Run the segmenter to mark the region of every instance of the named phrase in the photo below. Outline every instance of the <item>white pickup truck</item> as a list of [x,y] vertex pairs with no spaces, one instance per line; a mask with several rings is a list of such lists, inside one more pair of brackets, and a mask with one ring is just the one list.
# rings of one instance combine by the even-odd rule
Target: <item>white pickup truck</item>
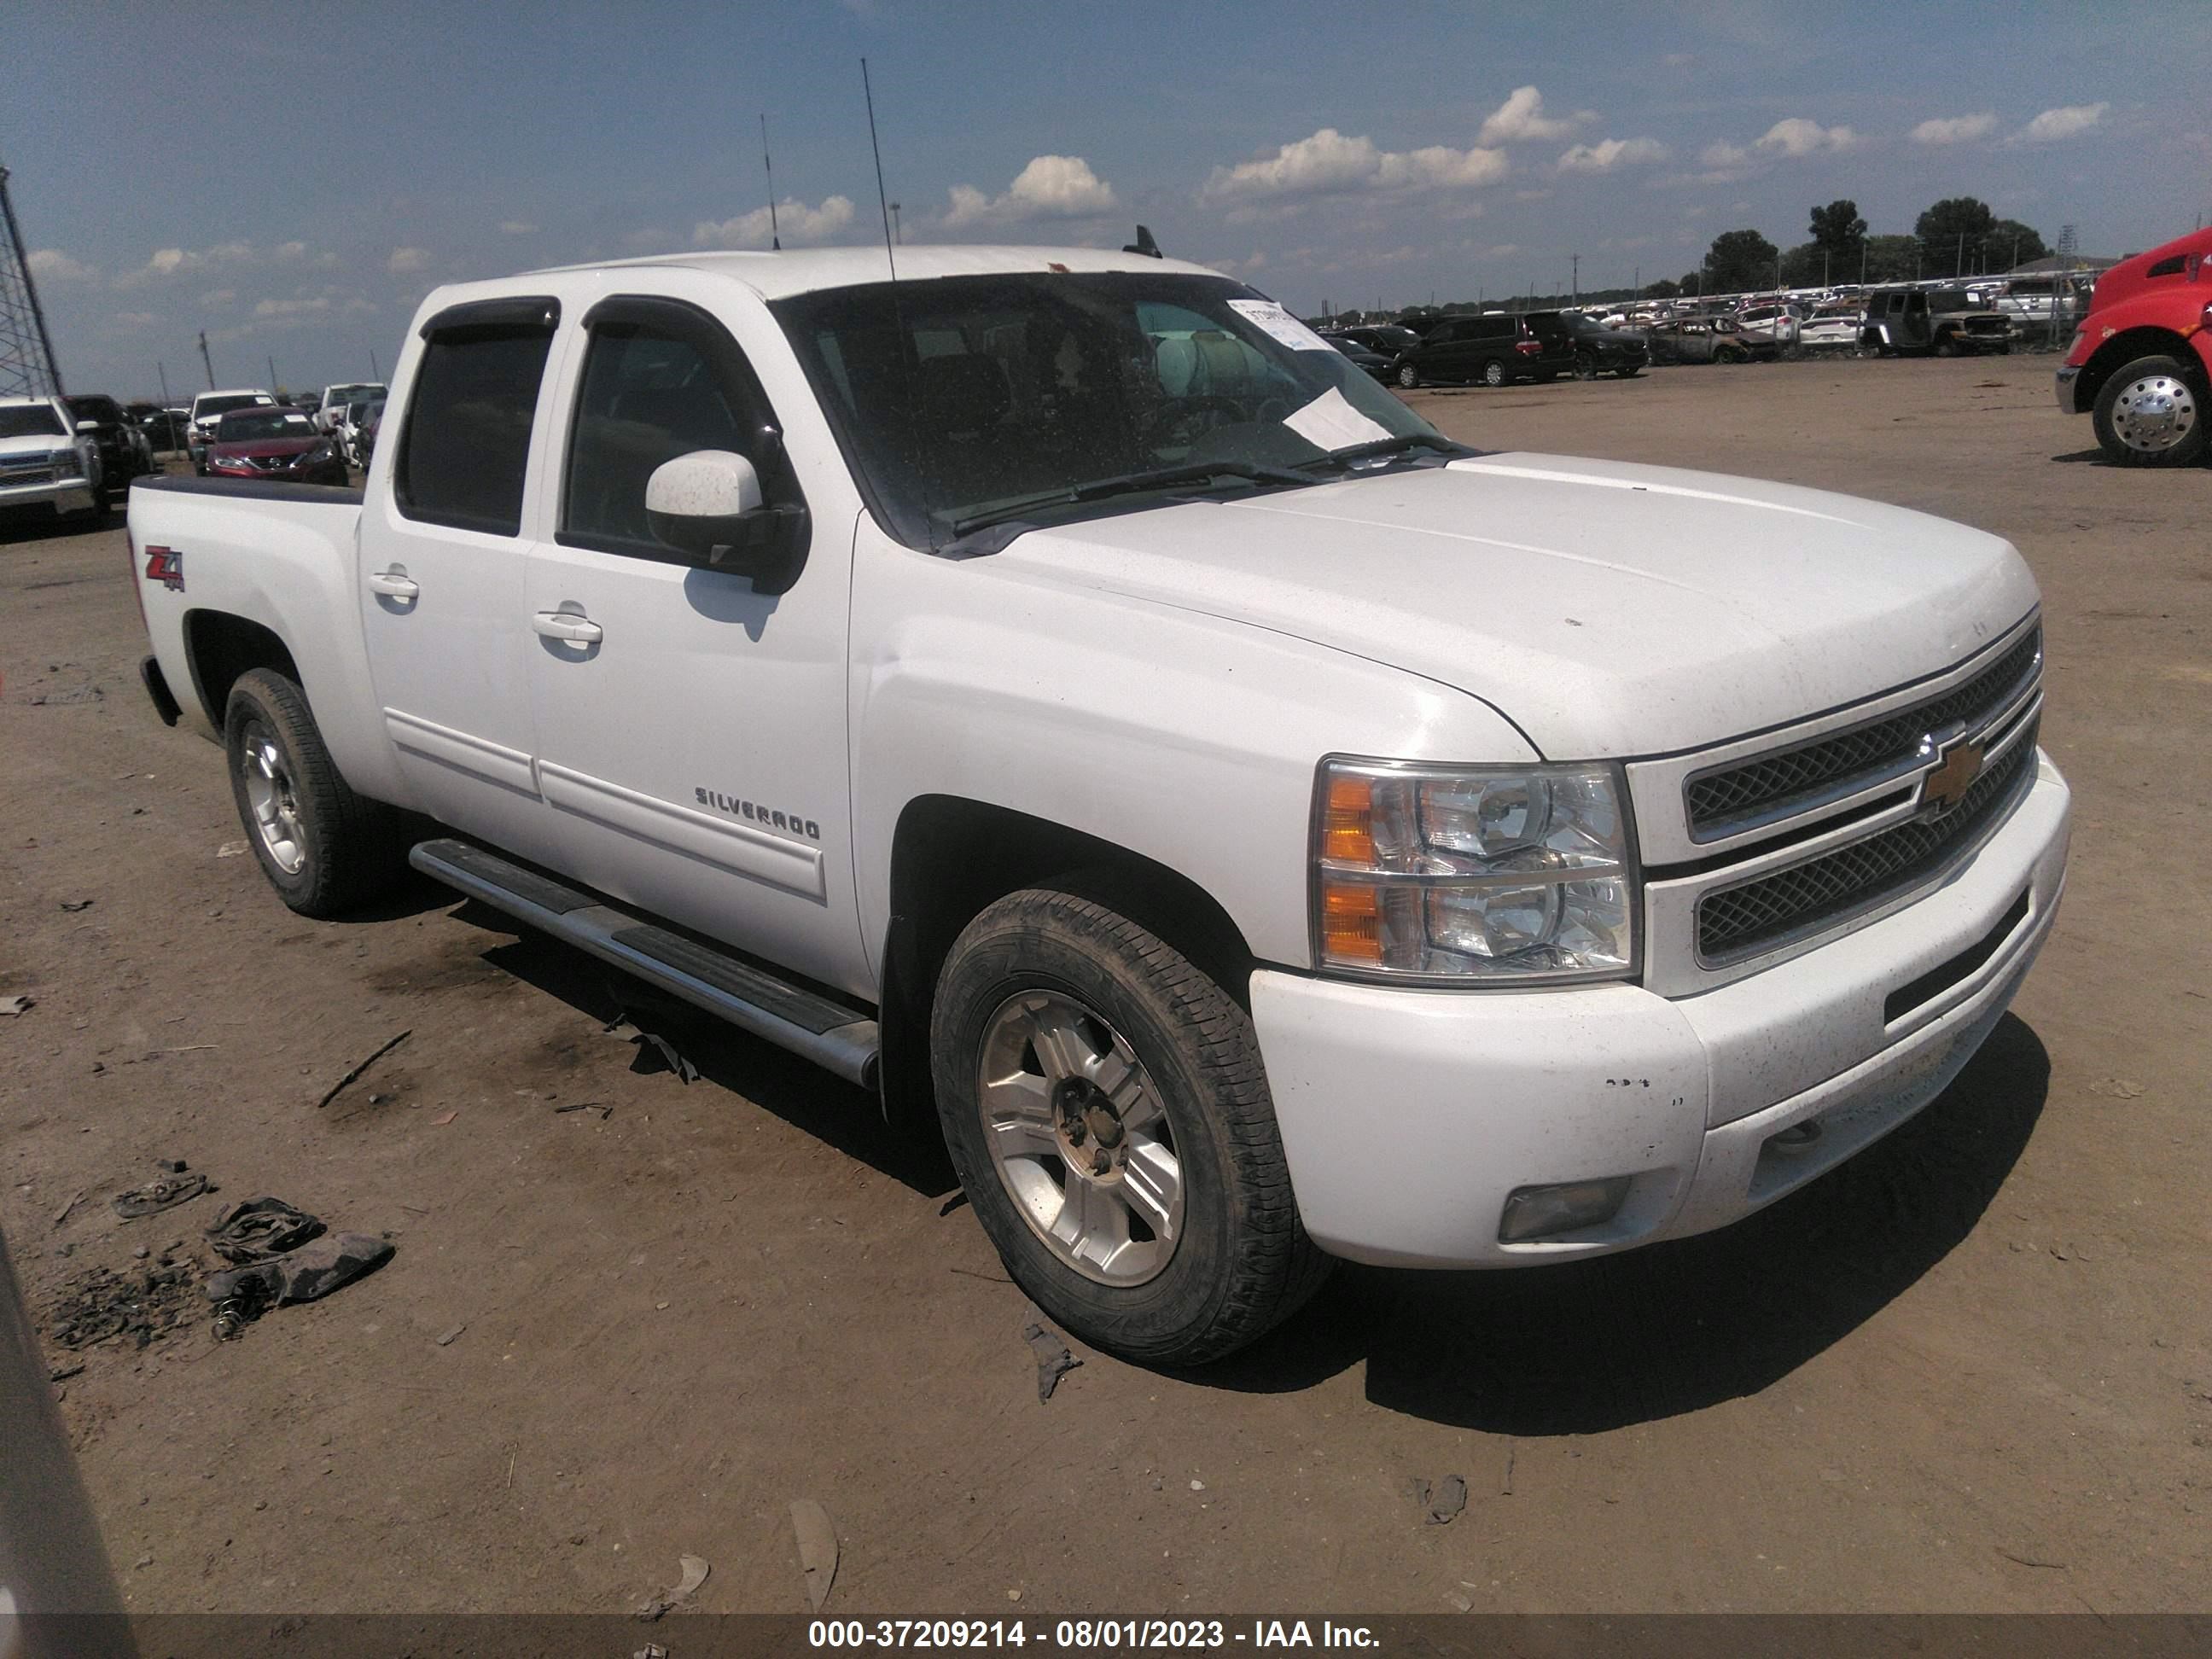
[[223,744],[255,855],[290,906],[328,916],[416,867],[937,1121],[979,1221],[1035,1301],[1091,1342],[1155,1364],[1221,1356],[1293,1311],[1335,1256],[1403,1266],[1507,1267],[1595,1255],[1721,1226],[1796,1188],[1922,1109],[2000,1019],[2051,927],[2064,879],[2069,793],[2036,744],[2043,653],[2036,584],[2006,541],[1896,507],[1764,483],[1454,444],[1269,300],[1207,269],[1127,252],[970,247],[739,253],[572,268],[439,289],[424,301],[396,370],[393,428],[358,495],[259,482],[140,481],[129,514],[156,707]]

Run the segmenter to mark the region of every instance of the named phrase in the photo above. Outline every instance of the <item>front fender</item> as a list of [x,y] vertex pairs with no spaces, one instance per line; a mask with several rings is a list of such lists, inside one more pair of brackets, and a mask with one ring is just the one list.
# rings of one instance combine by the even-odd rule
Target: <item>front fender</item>
[[1534,750],[1504,718],[1474,697],[1414,674],[1259,628],[1014,570],[988,557],[953,561],[900,547],[864,519],[856,544],[850,722],[855,855],[862,927],[873,966],[887,927],[892,845],[902,812],[917,797],[951,794],[1009,809],[1114,843],[1180,874],[1217,900],[1259,961],[1301,967],[1310,962],[1306,878],[1316,763],[1328,753],[1469,762],[1534,760]]

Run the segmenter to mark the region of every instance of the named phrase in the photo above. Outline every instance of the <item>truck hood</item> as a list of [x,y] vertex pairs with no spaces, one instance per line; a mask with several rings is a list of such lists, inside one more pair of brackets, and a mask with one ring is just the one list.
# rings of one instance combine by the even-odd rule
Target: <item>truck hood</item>
[[1945,520],[1876,502],[1753,480],[1562,457],[1511,453],[1225,502],[1201,501],[1026,532],[994,558],[1007,570],[1260,626],[1412,672],[1476,696],[1516,724],[1547,758],[1620,757],[1692,750],[1853,702],[1960,662],[2034,607],[2038,591],[2023,560],[2006,540]]
[[56,434],[33,434],[0,438],[0,457],[13,457],[27,455],[46,456],[54,452],[70,448],[72,441],[70,438]]

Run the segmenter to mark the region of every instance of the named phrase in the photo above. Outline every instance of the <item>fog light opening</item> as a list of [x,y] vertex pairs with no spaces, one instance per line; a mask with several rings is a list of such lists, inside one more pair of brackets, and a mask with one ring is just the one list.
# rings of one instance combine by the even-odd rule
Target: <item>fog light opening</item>
[[1506,1199],[1498,1234],[1501,1243],[1522,1243],[1598,1225],[1612,1219],[1620,1211],[1630,1191],[1632,1178],[1626,1176],[1601,1180],[1528,1187],[1516,1189]]

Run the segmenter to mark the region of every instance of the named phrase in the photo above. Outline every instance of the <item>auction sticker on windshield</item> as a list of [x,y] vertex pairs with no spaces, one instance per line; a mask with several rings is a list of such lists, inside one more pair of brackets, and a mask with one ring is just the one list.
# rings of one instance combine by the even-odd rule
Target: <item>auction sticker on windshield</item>
[[1234,310],[1285,346],[1295,350],[1333,351],[1334,348],[1290,313],[1279,303],[1272,301],[1231,299],[1226,302]]

